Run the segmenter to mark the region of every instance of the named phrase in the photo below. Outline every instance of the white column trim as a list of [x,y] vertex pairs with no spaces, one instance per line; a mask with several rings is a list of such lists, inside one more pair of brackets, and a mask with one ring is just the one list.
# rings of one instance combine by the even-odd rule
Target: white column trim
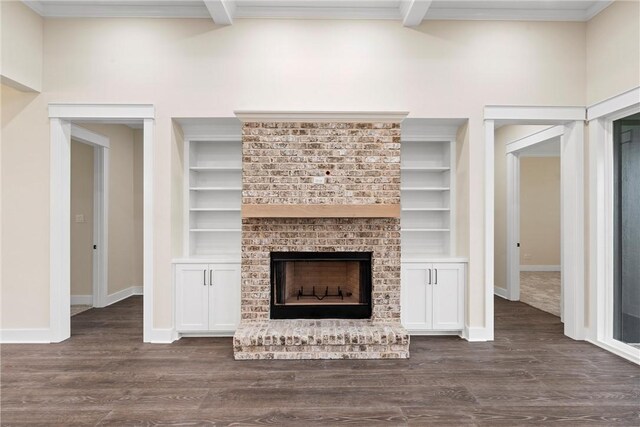
[[144,342],[151,342],[154,327],[153,323],[154,319],[153,315],[154,291],[153,287],[154,281],[154,190],[154,169],[155,163],[154,142],[154,120],[148,118],[143,121],[143,181],[144,185],[143,194],[143,291],[144,294],[143,303]]
[[507,287],[506,298],[513,301],[520,301],[520,249],[518,245],[520,241],[520,160],[516,154],[512,153],[506,155],[507,177],[507,205],[506,209],[507,219],[507,240],[506,244],[507,254]]
[[484,280],[485,291],[484,314],[484,326],[485,330],[482,335],[488,340],[494,340],[494,289],[495,285],[494,274],[494,263],[495,257],[494,253],[495,209],[494,202],[495,204],[495,173],[494,169],[495,155],[495,124],[494,120],[484,120],[485,142],[485,159],[484,184],[485,188],[484,225],[485,230],[484,243],[484,255],[485,259]]
[[565,131],[561,138],[561,234],[562,296],[564,328],[565,335],[576,340],[584,340],[585,336],[584,314],[585,310],[584,241],[584,125],[583,121],[576,121],[565,125]]
[[70,337],[70,176],[70,145],[71,129],[69,121],[54,117],[50,122],[51,139],[50,144],[50,281],[50,342],[60,342]]

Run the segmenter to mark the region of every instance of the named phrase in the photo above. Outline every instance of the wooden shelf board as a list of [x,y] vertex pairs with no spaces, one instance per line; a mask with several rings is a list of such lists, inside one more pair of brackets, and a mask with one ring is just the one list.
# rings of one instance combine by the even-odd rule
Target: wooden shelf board
[[448,191],[451,189],[448,187],[401,187],[401,191]]
[[191,192],[192,191],[240,191],[243,189],[240,187],[190,187]]
[[447,228],[403,228],[405,229],[401,229],[401,231],[406,232],[448,232],[451,230]]
[[196,166],[194,167],[190,167],[190,170],[195,171],[241,171],[243,167],[239,166],[238,167],[220,166]]
[[417,166],[419,167],[401,167],[401,171],[417,171],[436,172],[441,172],[448,171],[452,168],[448,167],[421,167]]
[[401,210],[406,212],[417,211],[427,211],[442,212],[446,212],[450,211],[450,208],[402,208]]
[[400,218],[400,204],[374,205],[347,205],[343,204],[335,205],[308,205],[310,204],[298,205],[294,204],[288,205],[267,205],[245,204],[242,207],[242,218],[283,218],[287,217],[294,218],[354,218],[358,217],[365,218]]
[[240,211],[240,208],[190,208],[190,211],[195,212],[221,212]]
[[240,229],[228,229],[210,228],[204,228],[200,229],[190,229],[191,232],[239,232],[242,230]]

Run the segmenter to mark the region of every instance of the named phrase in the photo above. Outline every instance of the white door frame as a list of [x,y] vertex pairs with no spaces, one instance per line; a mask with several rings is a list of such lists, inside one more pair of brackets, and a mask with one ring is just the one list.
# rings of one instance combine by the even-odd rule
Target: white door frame
[[155,113],[153,105],[129,104],[49,104],[51,150],[50,163],[50,342],[60,342],[70,337],[70,144],[72,129],[71,121],[86,121],[112,123],[143,123],[143,186],[144,190],[143,235],[143,256],[144,322],[143,326],[145,343],[153,341],[153,279],[154,269],[153,232],[154,192],[153,179],[154,153],[153,138]]
[[584,257],[584,123],[586,116],[584,107],[493,106],[486,106],[484,110],[485,145],[485,321],[486,335],[493,339],[494,313],[494,192],[495,170],[495,126],[506,124],[538,124],[561,125],[565,128],[561,140],[561,172],[563,207],[561,215],[562,233],[562,251],[563,279],[566,283],[564,294],[563,311],[565,315],[564,334],[573,339],[584,339],[585,331],[584,322],[585,316]]
[[614,201],[613,190],[613,121],[640,112],[640,86],[631,90],[591,106],[586,110],[589,128],[589,185],[590,199],[589,208],[590,262],[589,266],[590,288],[589,316],[590,322],[588,341],[618,355],[636,363],[640,363],[640,351],[613,339],[613,273],[614,269],[613,248],[613,219]]
[[93,219],[93,266],[92,307],[105,307],[108,290],[108,227],[109,219],[108,210],[110,145],[109,138],[71,123],[71,139],[90,145],[94,148]]
[[519,245],[520,239],[520,155],[524,149],[562,136],[564,132],[564,126],[556,125],[506,144],[506,163],[507,195],[506,199],[507,231],[507,281],[506,298],[512,301],[520,301],[520,249]]

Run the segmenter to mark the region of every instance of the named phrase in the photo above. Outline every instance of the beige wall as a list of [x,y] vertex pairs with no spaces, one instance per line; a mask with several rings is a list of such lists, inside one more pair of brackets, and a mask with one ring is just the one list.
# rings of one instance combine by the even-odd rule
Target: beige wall
[[587,23],[586,30],[587,54],[587,106],[631,89],[640,86],[640,1],[618,0]]
[[548,265],[555,266],[560,265],[560,244],[561,240],[560,215],[561,211],[560,204],[560,157],[522,157],[520,163],[520,205],[521,209],[520,222],[520,260],[521,266],[534,265]]
[[[71,286],[71,295],[92,295],[93,291],[93,229],[94,161],[94,150],[92,146],[72,140],[71,145],[71,191],[70,195],[71,203],[71,218],[70,229],[71,233],[70,248],[71,270],[70,274]],[[78,215],[84,216],[84,221],[80,222],[75,221]]]
[[[586,23],[535,22],[428,21],[415,28],[403,28],[398,22],[376,21],[239,20],[230,27],[216,27],[210,20],[120,19],[45,19],[44,71],[45,92],[26,105],[9,106],[18,113],[7,127],[3,124],[3,137],[10,141],[2,147],[3,178],[37,177],[35,195],[13,189],[3,181],[3,207],[10,203],[22,206],[20,215],[2,215],[4,229],[15,230],[11,236],[3,236],[7,246],[21,246],[24,233],[35,225],[44,231],[33,235],[25,259],[3,268],[3,317],[8,327],[48,326],[48,122],[45,109],[48,102],[149,103],[156,106],[155,138],[154,285],[154,328],[171,328],[173,299],[171,288],[172,215],[179,200],[172,200],[172,167],[174,154],[171,117],[231,117],[236,109],[307,110],[409,110],[411,117],[469,117],[467,146],[462,150],[469,160],[467,182],[457,183],[468,186],[468,203],[469,325],[481,328],[484,321],[484,225],[483,106],[490,104],[584,105],[586,101]],[[36,264],[40,271],[36,281],[22,277],[20,266]],[[23,254],[19,251],[10,256],[15,262]],[[639,25],[631,16],[628,25]],[[34,254],[33,245],[43,248]],[[9,170],[4,165],[20,165]]]
[[0,73],[3,83],[13,86],[21,90],[39,92],[42,88],[43,58],[43,19],[20,1],[0,1]]

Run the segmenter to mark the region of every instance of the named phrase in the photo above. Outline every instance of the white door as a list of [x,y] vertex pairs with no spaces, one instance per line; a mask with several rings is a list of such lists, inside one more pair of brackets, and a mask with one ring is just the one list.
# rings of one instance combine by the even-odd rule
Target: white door
[[240,270],[239,265],[228,264],[211,264],[209,267],[211,271],[211,279],[209,297],[209,329],[213,331],[232,332],[236,330],[240,320]]
[[430,264],[414,263],[403,264],[402,271],[401,289],[402,295],[402,322],[404,327],[409,330],[426,330],[431,328],[431,298],[430,294],[432,286],[429,283]]
[[431,286],[433,294],[432,302],[433,304],[433,329],[438,330],[462,330],[464,319],[464,265],[451,263],[450,264],[442,263],[440,264],[432,264],[433,274],[433,285]]
[[176,264],[175,269],[176,278],[175,282],[176,290],[176,331],[206,331],[208,328],[208,297],[209,293],[208,278],[208,264]]

